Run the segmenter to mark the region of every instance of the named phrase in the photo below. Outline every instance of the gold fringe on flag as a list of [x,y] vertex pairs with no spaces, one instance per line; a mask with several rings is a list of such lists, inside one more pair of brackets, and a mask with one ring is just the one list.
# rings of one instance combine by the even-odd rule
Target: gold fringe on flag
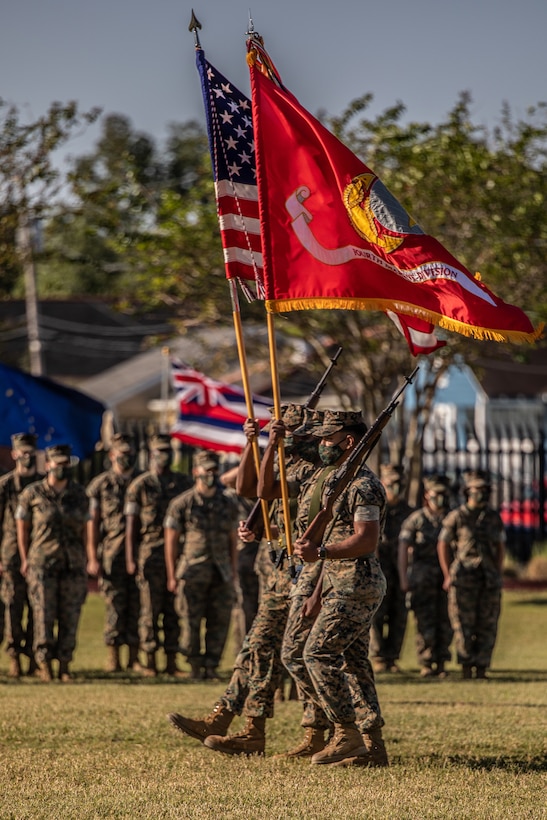
[[338,297],[313,297],[312,298],[265,300],[265,306],[268,313],[281,313],[299,310],[324,309],[349,310],[370,310],[383,311],[390,310],[399,313],[417,317],[447,330],[472,338],[483,340],[492,340],[498,342],[533,343],[543,336],[544,324],[539,324],[531,333],[506,329],[488,328],[467,324],[438,313],[410,304],[393,300],[371,299],[350,297],[346,298]]

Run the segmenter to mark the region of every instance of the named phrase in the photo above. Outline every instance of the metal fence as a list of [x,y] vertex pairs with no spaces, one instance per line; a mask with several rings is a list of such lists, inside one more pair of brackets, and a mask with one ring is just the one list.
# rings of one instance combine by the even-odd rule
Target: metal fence
[[463,475],[467,470],[483,469],[490,473],[492,485],[491,504],[499,510],[506,528],[508,550],[521,564],[529,561],[535,541],[545,541],[547,532],[546,477],[545,473],[546,457],[546,438],[542,430],[516,432],[506,428],[488,428],[481,440],[470,430],[463,446],[447,446],[447,438],[437,429],[432,436],[424,436],[423,457],[423,470],[425,475],[438,472],[448,475],[455,492],[459,492],[463,482]]

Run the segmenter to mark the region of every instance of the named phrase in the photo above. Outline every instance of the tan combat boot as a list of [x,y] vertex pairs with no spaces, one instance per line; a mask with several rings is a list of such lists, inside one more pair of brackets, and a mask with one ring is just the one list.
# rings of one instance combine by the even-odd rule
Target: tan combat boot
[[64,683],[71,682],[73,679],[70,673],[69,668],[69,661],[59,661],[59,680]]
[[224,737],[216,735],[209,735],[204,741],[204,745],[209,748],[230,755],[250,755],[254,754],[263,755],[265,752],[265,717],[247,717],[245,727],[238,733]]
[[53,679],[53,674],[52,670],[51,661],[47,660],[48,661],[43,661],[38,664],[39,668],[39,677],[42,682],[51,682]]
[[129,646],[129,653],[127,665],[126,669],[129,671],[141,671],[141,667],[139,661],[139,653],[138,646]]
[[170,713],[167,717],[170,723],[177,729],[187,735],[202,742],[210,735],[224,737],[226,734],[235,714],[219,702],[215,704],[210,714],[202,719],[195,719],[187,718],[177,713]]
[[31,677],[35,676],[39,674],[39,667],[33,655],[31,655],[29,659],[29,664],[27,672],[27,676]]
[[107,660],[105,666],[105,671],[108,673],[115,673],[121,671],[120,659],[119,646],[107,646]]
[[316,753],[321,751],[325,748],[326,742],[324,736],[324,730],[317,729],[307,726],[303,740],[295,747],[287,752],[275,755],[274,758],[292,758],[311,757]]
[[365,754],[346,758],[332,765],[344,767],[351,766],[376,767],[384,767],[389,765],[388,757],[382,735],[381,727],[363,732],[362,737],[367,750]]
[[157,677],[157,672],[155,652],[150,652],[152,653],[147,653],[147,661],[145,666],[140,668],[140,674],[146,677]]
[[176,653],[169,653],[166,657],[166,664],[165,673],[168,675],[178,677],[186,677],[185,673],[178,669],[176,662]]
[[191,669],[190,678],[193,680],[203,680],[203,671],[202,664],[201,660],[193,660],[189,662]]
[[311,764],[328,764],[335,763],[350,758],[354,758],[366,754],[367,750],[363,739],[355,723],[347,724],[335,724],[334,734],[331,740],[323,750],[314,754],[311,759]]
[[22,673],[19,655],[16,654],[11,656],[10,657],[8,675],[8,677],[16,679],[20,678]]

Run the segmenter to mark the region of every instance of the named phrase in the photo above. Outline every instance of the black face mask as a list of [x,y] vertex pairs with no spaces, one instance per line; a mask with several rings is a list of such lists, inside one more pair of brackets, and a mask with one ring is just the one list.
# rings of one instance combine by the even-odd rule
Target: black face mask
[[292,452],[297,457],[307,462],[312,463],[316,461],[318,457],[318,449],[320,440],[316,437],[310,436],[312,437],[295,437],[295,444]]
[[69,465],[60,465],[52,468],[49,471],[54,477],[57,481],[62,481],[70,479],[72,475],[72,467]]
[[124,472],[128,471],[133,467],[135,459],[134,455],[128,453],[123,455],[117,456],[115,460],[119,468]]
[[36,455],[33,453],[23,453],[16,458],[21,467],[25,469],[30,469],[35,467],[36,463]]

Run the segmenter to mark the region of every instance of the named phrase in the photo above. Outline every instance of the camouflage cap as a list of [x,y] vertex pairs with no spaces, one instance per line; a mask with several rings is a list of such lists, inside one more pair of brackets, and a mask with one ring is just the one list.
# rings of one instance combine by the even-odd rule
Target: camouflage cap
[[[304,406],[294,403],[287,403],[281,405],[280,409],[281,413],[281,419],[287,428],[292,429],[299,427],[304,422]],[[274,411],[274,407],[270,408],[270,412],[273,417]],[[269,424],[263,429],[268,430],[269,428]]]
[[307,408],[303,408],[303,423],[293,431],[293,435],[298,436],[304,436],[311,435],[315,429],[323,425],[326,411]]
[[443,475],[432,475],[424,478],[423,482],[425,491],[427,492],[440,493],[445,493],[449,488],[449,478]]
[[480,470],[471,471],[464,474],[465,489],[480,489],[490,487],[490,478],[487,472]]
[[324,417],[322,421],[319,425],[315,425],[310,431],[312,435],[319,437],[328,437],[348,427],[362,427],[365,433],[366,427],[361,411],[356,410],[350,411],[336,411],[328,409],[324,411]]
[[149,440],[149,450],[171,450],[171,437],[167,434],[154,434]]
[[18,449],[23,446],[27,447],[31,447],[35,448],[37,443],[37,436],[33,434],[29,433],[16,433],[11,436],[12,449]]
[[134,450],[134,438],[131,434],[117,433],[112,436],[109,449],[115,449],[121,452],[130,452]]
[[385,463],[380,465],[380,477],[382,482],[391,481],[401,481],[404,474],[404,470],[402,466],[397,464],[391,463]]
[[71,445],[65,444],[57,444],[59,445],[54,445],[45,449],[45,457],[47,461],[58,463],[67,461],[71,462],[71,457],[72,449]]
[[200,467],[204,468],[205,470],[218,469],[219,465],[219,456],[216,452],[208,450],[195,452],[193,456],[193,465],[194,469]]

